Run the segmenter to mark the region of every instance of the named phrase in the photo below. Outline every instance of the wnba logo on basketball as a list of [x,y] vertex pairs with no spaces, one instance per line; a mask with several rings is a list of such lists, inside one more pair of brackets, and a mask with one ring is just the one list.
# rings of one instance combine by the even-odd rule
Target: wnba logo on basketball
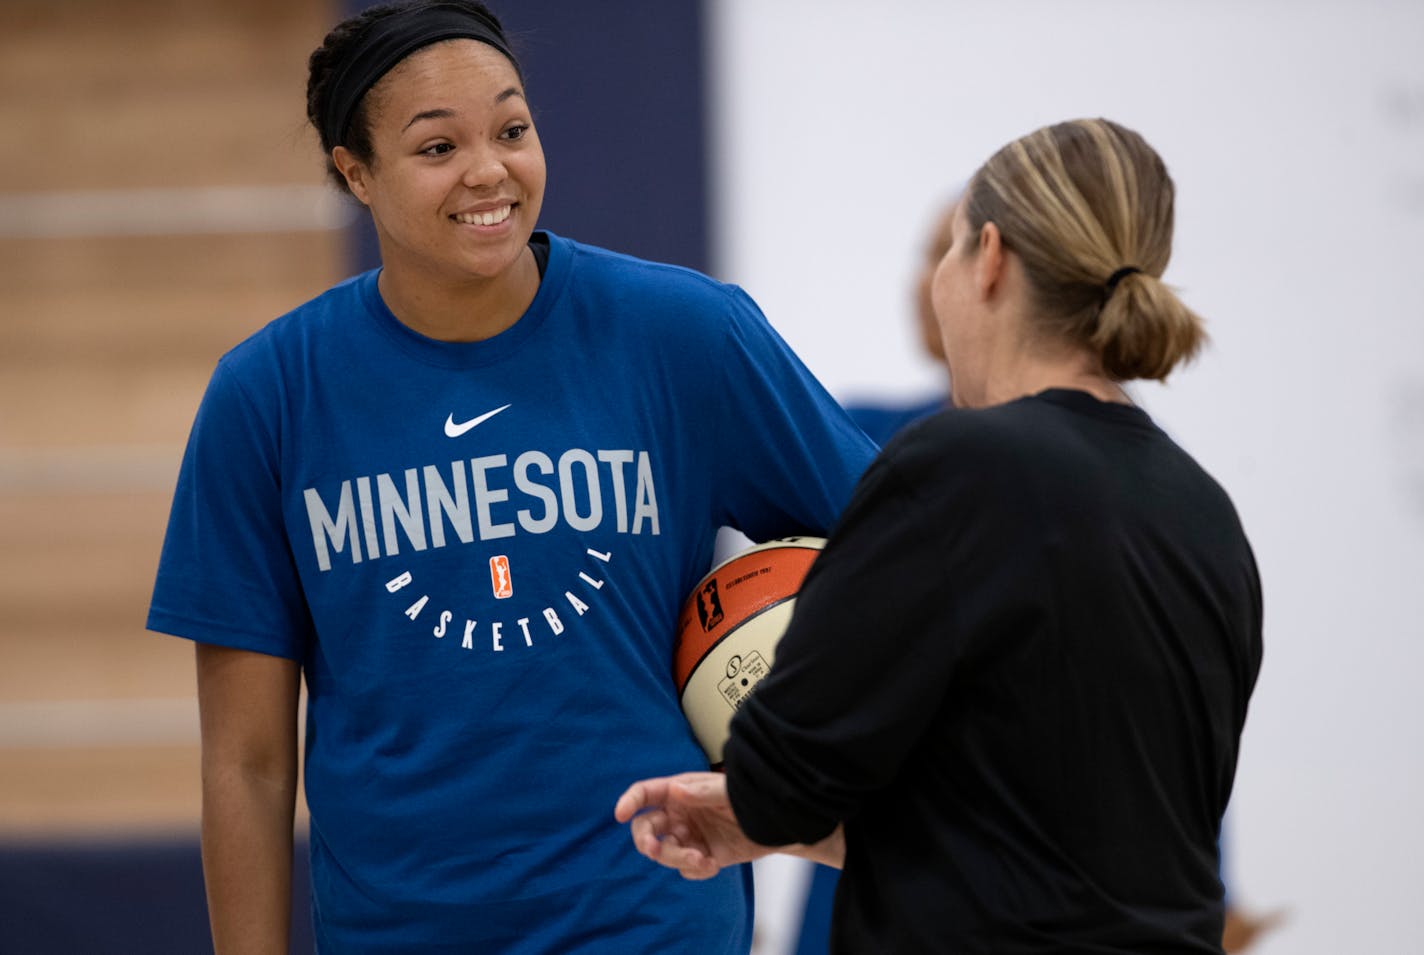
[[674,682],[682,709],[711,766],[720,765],[731,716],[748,699],[773,666],[776,646],[789,622],[804,577],[825,543],[820,537],[790,537],[753,546],[719,563],[690,590],[679,615],[673,661]]
[[721,606],[718,590],[718,583],[716,579],[711,579],[697,591],[697,612],[703,631],[709,631],[723,620],[724,615]]
[[512,583],[509,562],[507,556],[500,555],[490,558],[489,563],[493,594],[496,599],[504,599],[512,596]]

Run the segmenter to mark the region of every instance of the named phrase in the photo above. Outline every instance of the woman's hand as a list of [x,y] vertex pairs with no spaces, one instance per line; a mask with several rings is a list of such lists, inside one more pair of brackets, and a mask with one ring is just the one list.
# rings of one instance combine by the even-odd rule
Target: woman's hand
[[728,798],[725,775],[712,772],[692,772],[674,776],[649,779],[635,783],[620,797],[615,806],[615,818],[622,823],[631,823],[630,830],[636,848],[645,857],[666,867],[677,869],[685,879],[700,880],[713,877],[725,866],[748,862],[779,850],[752,842],[739,828]]

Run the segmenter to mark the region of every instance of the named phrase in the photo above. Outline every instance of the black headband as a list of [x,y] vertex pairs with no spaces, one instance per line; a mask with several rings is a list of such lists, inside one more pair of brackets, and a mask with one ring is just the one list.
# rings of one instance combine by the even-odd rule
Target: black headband
[[417,50],[441,40],[460,38],[474,39],[492,46],[510,60],[519,74],[519,67],[497,27],[467,8],[452,4],[444,4],[415,11],[397,13],[376,21],[359,41],[344,62],[334,72],[322,117],[321,133],[327,148],[343,145],[342,138],[361,99],[370,88],[402,60]]

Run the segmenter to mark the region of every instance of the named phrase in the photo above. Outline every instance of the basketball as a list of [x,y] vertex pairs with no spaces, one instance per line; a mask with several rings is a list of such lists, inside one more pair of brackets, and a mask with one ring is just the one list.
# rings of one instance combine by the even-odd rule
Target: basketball
[[720,765],[731,718],[770,669],[777,644],[787,627],[804,577],[826,541],[817,537],[788,537],[752,546],[719,563],[703,578],[688,597],[679,616],[674,657],[674,678],[683,711],[713,767]]

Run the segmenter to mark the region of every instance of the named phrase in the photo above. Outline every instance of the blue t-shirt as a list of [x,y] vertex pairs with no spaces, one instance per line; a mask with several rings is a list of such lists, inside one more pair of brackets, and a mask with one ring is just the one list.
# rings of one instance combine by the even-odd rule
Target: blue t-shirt
[[878,445],[883,447],[892,437],[909,424],[949,407],[950,403],[947,395],[938,395],[907,404],[892,404],[852,402],[845,405],[846,411],[855,423]]
[[379,297],[376,271],[349,280],[267,326],[221,359],[195,421],[178,485],[147,625],[158,632],[300,660],[308,689],[304,787],[310,811],[314,924],[319,949],[334,952],[746,952],[750,943],[749,875],[744,867],[697,884],[639,858],[611,808],[631,780],[707,766],[681,713],[671,678],[672,642],[680,604],[708,567],[718,526],[733,526],[754,539],[828,531],[875,449],[784,344],[744,292],[682,268],[648,263],[548,235],[550,258],[536,298],[518,323],[489,341],[450,344],[425,338],[398,321]]

